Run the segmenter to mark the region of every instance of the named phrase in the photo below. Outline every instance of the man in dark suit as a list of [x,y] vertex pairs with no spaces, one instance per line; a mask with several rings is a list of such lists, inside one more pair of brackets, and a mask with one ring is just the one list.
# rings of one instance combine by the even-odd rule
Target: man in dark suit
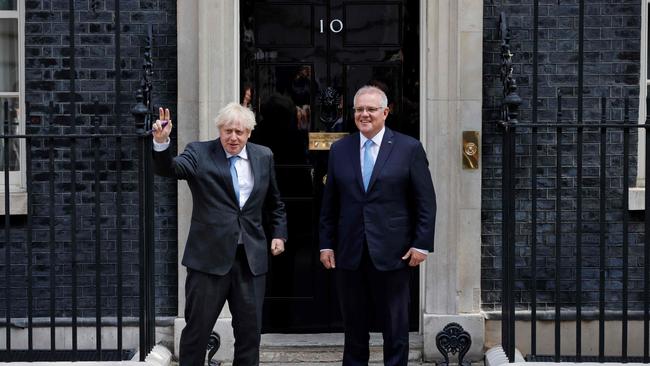
[[320,232],[320,260],[327,270],[336,268],[335,275],[345,330],[343,365],[368,365],[370,314],[374,310],[383,332],[385,365],[408,365],[409,319],[408,312],[410,267],[417,267],[433,249],[436,204],[434,190],[425,152],[419,141],[386,128],[385,122],[389,112],[386,94],[374,86],[365,86],[357,92],[354,99],[355,123],[360,132],[347,136],[332,145],[329,156],[329,164],[322,206]]
[[191,224],[182,262],[187,268],[185,317],[186,325],[181,334],[179,366],[204,366],[206,348],[211,331],[227,299],[231,311],[235,342],[233,365],[258,365],[263,300],[265,287],[265,275],[268,269],[267,240],[262,225],[263,216],[267,216],[272,234],[271,253],[277,255],[283,252],[287,233],[285,211],[276,182],[273,156],[268,148],[247,142],[255,125],[255,118],[252,112],[239,104],[230,103],[220,111],[216,121],[220,136],[218,140],[190,143],[179,156],[173,157],[168,148],[172,125],[168,110],[160,109],[160,119],[153,125],[154,150],[153,155],[156,174],[186,180],[192,193],[193,207]]

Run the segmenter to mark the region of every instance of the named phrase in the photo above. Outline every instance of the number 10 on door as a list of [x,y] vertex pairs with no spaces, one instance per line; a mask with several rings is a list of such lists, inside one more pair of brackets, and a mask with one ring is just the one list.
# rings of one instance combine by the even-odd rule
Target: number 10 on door
[[[336,33],[340,33],[343,29],[343,22],[339,19],[333,19],[329,24],[329,28],[331,32]],[[324,20],[320,18],[320,33],[324,33]]]

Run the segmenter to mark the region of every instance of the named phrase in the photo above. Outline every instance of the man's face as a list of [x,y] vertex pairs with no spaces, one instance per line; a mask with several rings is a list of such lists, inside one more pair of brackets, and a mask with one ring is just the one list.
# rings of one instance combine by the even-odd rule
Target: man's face
[[239,154],[246,144],[249,137],[250,137],[251,131],[244,128],[242,124],[238,121],[232,121],[220,127],[220,140],[223,147],[226,152],[232,155],[235,155]]
[[372,138],[383,128],[389,112],[388,108],[381,107],[381,96],[375,93],[366,93],[358,96],[354,103],[355,112],[354,113],[355,123],[360,132],[367,138]]

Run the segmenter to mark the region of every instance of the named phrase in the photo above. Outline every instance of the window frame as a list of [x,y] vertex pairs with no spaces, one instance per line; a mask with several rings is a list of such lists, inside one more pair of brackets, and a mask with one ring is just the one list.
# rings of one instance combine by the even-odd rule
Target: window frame
[[[25,134],[26,119],[25,102],[25,9],[24,0],[16,0],[16,10],[0,10],[0,19],[17,19],[18,47],[18,92],[4,92],[0,91],[0,97],[18,98],[18,125],[16,129],[16,134],[21,135]],[[19,171],[14,171],[9,173],[9,189],[10,195],[9,199],[11,215],[27,213],[26,172],[26,144],[25,139],[19,139]],[[0,170],[0,215],[5,215],[5,174],[4,170]],[[2,123],[0,120],[0,128],[3,128]]]

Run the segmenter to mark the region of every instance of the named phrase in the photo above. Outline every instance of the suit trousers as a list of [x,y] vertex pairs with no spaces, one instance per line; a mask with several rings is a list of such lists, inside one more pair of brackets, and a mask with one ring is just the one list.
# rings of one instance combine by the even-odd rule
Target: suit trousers
[[343,360],[343,366],[353,366],[368,365],[369,357],[369,334],[371,326],[371,314],[374,313],[383,335],[383,349],[384,365],[407,365],[408,361],[409,339],[409,318],[408,313],[410,277],[410,266],[392,271],[380,271],[375,268],[369,256],[365,243],[364,250],[359,268],[355,270],[336,269],[336,278],[340,304],[343,317],[345,332],[345,340]]
[[231,270],[225,275],[221,276],[205,273],[188,268],[188,272],[185,286],[186,300],[185,315],[186,325],[181,334],[179,357],[179,366],[203,366],[205,362],[207,344],[214,325],[227,299],[232,317],[232,323],[235,341],[233,366],[250,366],[259,364],[259,350],[265,283],[265,275],[254,276],[250,270],[243,245],[238,245],[236,258]]

